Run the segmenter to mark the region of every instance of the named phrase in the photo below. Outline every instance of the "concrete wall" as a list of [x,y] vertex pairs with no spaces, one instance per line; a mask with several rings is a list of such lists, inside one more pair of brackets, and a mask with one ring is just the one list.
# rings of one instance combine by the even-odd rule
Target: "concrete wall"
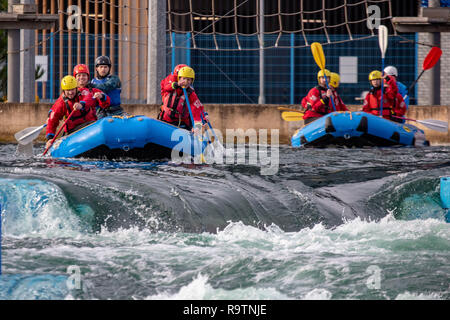
[[[302,127],[303,121],[297,122],[286,122],[281,117],[281,111],[278,110],[276,105],[226,105],[206,105],[205,107],[209,114],[211,122],[215,130],[221,130],[224,136],[226,135],[226,129],[242,129],[246,130],[252,128],[256,130],[263,129],[268,129],[269,139],[270,142],[270,129],[279,129],[279,140],[281,144],[290,144],[290,138],[297,128]],[[44,124],[46,120],[51,104],[38,104],[0,103],[0,142],[5,143],[15,143],[14,133],[28,127],[37,126]],[[450,118],[449,106],[410,106],[406,117],[419,120],[430,119],[442,120],[448,122]],[[159,105],[148,105],[141,104],[137,105],[123,105],[124,110],[131,114],[138,115],[144,115],[155,118],[159,111]],[[414,122],[420,128],[425,129],[426,135],[432,145],[446,144],[450,143],[450,134],[430,130]],[[361,106],[348,106],[353,111],[361,110]],[[44,129],[38,140],[44,142]],[[289,108],[297,108],[300,106],[290,105]]]
[[[441,41],[440,47],[442,50],[442,55],[439,62],[440,64],[440,100],[441,104],[447,104],[450,98],[450,87],[448,83],[450,75],[450,57],[450,33],[440,33]],[[418,98],[417,105],[429,105],[432,103],[431,98],[433,90],[431,86],[431,77],[432,73],[432,69],[424,72],[418,84]],[[424,60],[432,47],[420,45],[418,47],[418,75],[422,70]],[[432,34],[428,33],[418,33],[418,39],[419,43],[433,44]],[[401,81],[401,75],[399,75],[399,80]]]

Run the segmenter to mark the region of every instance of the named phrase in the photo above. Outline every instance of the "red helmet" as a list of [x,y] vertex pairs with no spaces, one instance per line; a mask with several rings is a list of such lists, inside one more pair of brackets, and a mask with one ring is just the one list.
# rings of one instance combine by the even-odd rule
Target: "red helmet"
[[76,75],[80,73],[85,73],[89,75],[87,76],[90,76],[89,69],[85,64],[79,64],[75,66],[73,72],[73,76],[76,77]]
[[177,75],[180,69],[184,67],[189,67],[185,64],[181,64],[177,65],[174,69],[173,74],[176,75]]

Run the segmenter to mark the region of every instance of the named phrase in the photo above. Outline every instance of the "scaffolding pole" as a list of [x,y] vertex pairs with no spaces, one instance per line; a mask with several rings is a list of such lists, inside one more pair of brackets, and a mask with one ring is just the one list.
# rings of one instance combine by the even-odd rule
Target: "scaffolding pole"
[[148,41],[147,78],[147,104],[160,104],[161,102],[159,83],[165,77],[166,71],[166,1],[148,0]]

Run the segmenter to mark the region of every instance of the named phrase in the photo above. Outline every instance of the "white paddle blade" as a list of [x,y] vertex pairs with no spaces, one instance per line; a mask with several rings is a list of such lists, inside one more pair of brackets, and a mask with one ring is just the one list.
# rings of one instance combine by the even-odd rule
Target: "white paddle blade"
[[18,144],[17,147],[15,155],[19,157],[31,158],[33,155],[33,146],[31,143],[23,145],[24,144]]
[[18,144],[26,145],[30,143],[38,137],[41,131],[46,125],[41,125],[43,126],[35,127],[30,127],[18,132],[14,135],[15,139],[20,143]]
[[387,49],[388,43],[388,29],[386,26],[382,25],[380,25],[378,31],[379,41],[379,45],[381,52],[382,59],[383,58],[385,58],[385,54]]
[[448,123],[444,121],[429,119],[431,120],[417,120],[417,122],[421,124],[430,129],[441,132],[448,133]]

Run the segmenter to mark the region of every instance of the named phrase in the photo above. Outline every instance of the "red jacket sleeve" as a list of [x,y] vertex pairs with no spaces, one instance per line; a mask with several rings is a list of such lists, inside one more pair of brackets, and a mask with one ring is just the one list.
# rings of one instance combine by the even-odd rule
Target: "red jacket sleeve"
[[387,86],[385,92],[385,98],[393,100],[395,99],[398,93],[398,88],[396,82],[396,81],[392,76],[388,82],[387,81]]
[[163,96],[166,94],[173,92],[174,90],[172,87],[172,83],[175,82],[177,82],[177,76],[172,74],[169,74],[161,83],[161,95]]
[[305,109],[306,111],[308,102],[307,97],[304,97],[301,102],[301,104],[304,110]]
[[401,94],[397,94],[397,100],[395,103],[395,107],[393,111],[394,111],[395,115],[400,116],[404,116],[407,110],[406,105]]
[[97,102],[99,106],[103,109],[105,109],[109,107],[110,105],[110,99],[108,95],[107,95],[102,91],[98,89],[94,88],[93,89],[92,93],[95,94],[97,92],[99,92],[103,94],[105,98],[103,100],[101,99],[96,99]]
[[324,104],[321,98],[319,90],[316,88],[312,88],[309,92],[307,96],[307,100],[310,104],[313,111],[320,113],[327,113],[328,107],[326,104]]
[[335,107],[336,107],[336,111],[348,111],[347,107],[346,106],[342,100],[339,95],[335,90],[333,93],[335,96],[335,102],[336,100],[338,101]]
[[47,121],[47,125],[46,134],[55,134],[60,121],[64,116],[67,113],[65,104],[61,97],[56,101],[51,108],[49,113],[49,117]]

